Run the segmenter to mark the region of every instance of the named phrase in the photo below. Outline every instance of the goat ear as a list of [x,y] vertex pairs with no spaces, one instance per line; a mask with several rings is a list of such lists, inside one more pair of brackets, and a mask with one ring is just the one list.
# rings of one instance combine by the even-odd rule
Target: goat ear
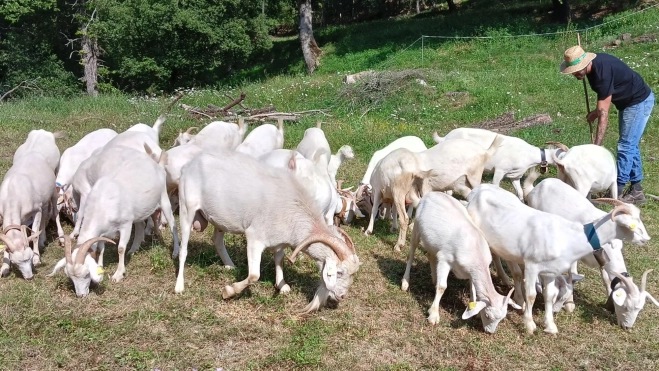
[[619,306],[623,306],[624,303],[627,297],[627,293],[625,289],[622,287],[613,291],[612,296],[614,303]]
[[323,268],[322,273],[323,280],[327,289],[331,291],[335,289],[338,274],[337,261],[332,258],[326,258]]
[[477,314],[483,309],[485,308],[487,304],[486,303],[482,301],[477,301],[479,302],[470,302],[467,308],[463,314],[462,316],[462,320],[470,318]]
[[511,306],[513,309],[520,310],[523,308],[512,300],[508,299],[507,305]]

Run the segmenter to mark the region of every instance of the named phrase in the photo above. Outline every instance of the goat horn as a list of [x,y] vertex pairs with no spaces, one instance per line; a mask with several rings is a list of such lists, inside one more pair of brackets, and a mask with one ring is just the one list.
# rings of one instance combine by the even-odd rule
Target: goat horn
[[611,205],[615,206],[626,205],[625,203],[619,200],[610,198],[598,198],[591,201],[602,203]]
[[557,147],[566,152],[569,151],[569,147],[568,147],[560,142],[550,141],[546,142],[547,145],[553,145]]
[[4,242],[6,245],[8,250],[11,252],[15,251],[16,249],[15,247],[9,239],[3,232],[1,235],[0,233],[0,240]]
[[185,133],[187,134],[191,134],[191,132],[193,129],[196,130],[199,128],[197,127],[189,127],[186,131]]
[[297,255],[300,251],[312,244],[318,242],[323,243],[330,247],[335,253],[338,257],[340,261],[344,260],[348,257],[341,245],[346,245],[345,241],[341,241],[338,237],[328,234],[326,232],[320,235],[313,234],[308,237],[297,246],[292,253],[288,258],[291,263],[294,263]]
[[354,255],[356,252],[354,245],[354,243],[351,238],[342,228],[338,227],[336,227],[337,231],[343,236],[347,246],[351,250]]
[[613,222],[615,215],[619,212],[630,215],[632,214],[630,208],[629,210],[629,206],[625,204],[623,204],[615,207],[611,214],[611,219]]
[[508,293],[507,296],[507,298],[509,301],[513,293],[514,289],[514,287],[512,287]]
[[70,236],[66,234],[64,234],[65,244],[65,248],[64,248],[66,263],[69,264],[73,265],[72,254],[72,244]]
[[340,190],[342,186],[342,184],[346,181],[344,180],[338,180],[335,182],[337,182],[336,186],[337,190]]
[[10,230],[14,229],[19,230],[21,230],[21,226],[17,225],[8,225],[8,226],[4,228],[2,233],[5,234]]
[[613,275],[620,279],[625,286],[626,286],[630,293],[630,294],[637,295],[639,294],[638,289],[638,288],[633,282],[631,278],[623,276],[620,274],[616,272],[611,272]]
[[93,244],[99,241],[103,241],[115,244],[114,240],[104,237],[96,237],[86,241],[80,246],[77,254],[75,264],[84,264],[85,257],[87,253]]
[[648,269],[643,273],[641,283],[641,292],[645,292],[646,288],[647,279],[647,275],[653,271],[653,269]]

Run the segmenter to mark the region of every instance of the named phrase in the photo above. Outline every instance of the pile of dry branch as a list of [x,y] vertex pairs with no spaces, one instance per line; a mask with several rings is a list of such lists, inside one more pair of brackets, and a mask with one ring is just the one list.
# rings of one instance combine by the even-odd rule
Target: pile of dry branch
[[547,125],[552,123],[552,120],[548,114],[539,114],[527,117],[517,121],[514,118],[514,112],[511,111],[506,113],[491,120],[472,125],[472,127],[486,129],[503,134],[507,134],[511,131],[526,128],[542,125]]
[[296,121],[301,117],[308,114],[315,114],[319,113],[327,116],[331,116],[323,110],[312,110],[297,112],[278,112],[275,107],[271,105],[267,107],[253,109],[246,106],[244,102],[247,94],[243,91],[238,98],[234,98],[226,94],[225,95],[231,102],[223,107],[217,106],[209,103],[206,108],[197,107],[184,104],[180,104],[180,107],[187,111],[189,116],[196,119],[235,120],[238,116],[243,117],[245,121],[255,121],[276,120],[281,119],[291,121]]

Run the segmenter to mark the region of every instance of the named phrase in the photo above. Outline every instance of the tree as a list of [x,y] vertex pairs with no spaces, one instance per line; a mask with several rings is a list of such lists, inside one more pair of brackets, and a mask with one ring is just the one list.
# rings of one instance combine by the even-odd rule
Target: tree
[[299,36],[308,74],[312,74],[319,65],[319,59],[322,54],[322,50],[318,46],[313,35],[312,22],[312,11],[311,0],[299,0],[299,13],[300,17]]
[[553,11],[554,17],[558,22],[565,23],[569,23],[571,16],[571,12],[569,2],[568,0],[552,0],[553,6]]

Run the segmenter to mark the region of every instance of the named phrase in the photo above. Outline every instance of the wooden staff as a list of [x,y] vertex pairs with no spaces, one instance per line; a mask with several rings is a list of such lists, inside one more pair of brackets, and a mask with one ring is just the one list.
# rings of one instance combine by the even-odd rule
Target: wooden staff
[[[583,84],[585,97],[587,110],[587,116],[590,112],[589,99],[586,83],[586,78],[584,75]],[[594,144],[595,140],[593,131],[593,127],[592,122],[589,121],[590,135],[591,139],[591,143]],[[578,44],[581,48],[581,39],[580,34],[581,33],[577,32],[578,42]]]

